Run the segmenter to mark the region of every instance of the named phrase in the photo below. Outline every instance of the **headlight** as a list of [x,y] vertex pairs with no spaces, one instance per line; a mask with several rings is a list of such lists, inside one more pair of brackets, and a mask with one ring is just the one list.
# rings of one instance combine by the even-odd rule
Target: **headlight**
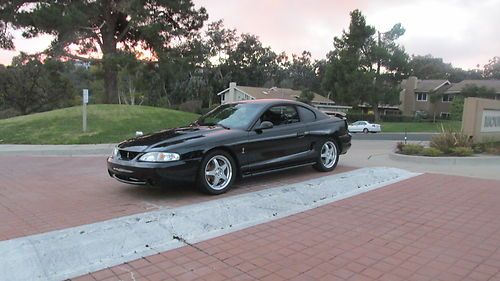
[[150,152],[143,155],[139,158],[139,161],[150,162],[165,162],[176,161],[180,159],[180,158],[179,154],[174,153],[160,152]]
[[119,151],[118,147],[115,147],[113,150],[112,155],[111,155],[113,159],[119,159]]

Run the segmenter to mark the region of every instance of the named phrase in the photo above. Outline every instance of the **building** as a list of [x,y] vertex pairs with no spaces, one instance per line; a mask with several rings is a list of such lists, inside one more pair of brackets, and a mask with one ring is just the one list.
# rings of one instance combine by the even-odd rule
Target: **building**
[[[231,82],[228,88],[216,94],[221,97],[221,104],[235,101],[261,99],[278,99],[297,100],[301,93],[301,91],[284,88],[279,88],[275,87],[269,88],[238,86],[235,82]],[[311,103],[311,105],[325,112],[341,112],[348,113],[346,112],[353,107],[350,106],[344,106],[336,105],[335,102],[321,95],[314,93],[314,97]]]
[[493,99],[500,99],[500,80],[467,80],[457,83],[452,83],[447,80],[420,80],[416,77],[412,76],[407,79],[403,80],[401,85],[402,89],[400,93],[400,104],[399,108],[403,115],[409,116],[413,116],[420,113],[426,115],[444,118],[449,117],[451,109],[451,104],[456,95],[460,95],[466,85],[475,85],[479,87],[485,87],[495,89],[496,93]]

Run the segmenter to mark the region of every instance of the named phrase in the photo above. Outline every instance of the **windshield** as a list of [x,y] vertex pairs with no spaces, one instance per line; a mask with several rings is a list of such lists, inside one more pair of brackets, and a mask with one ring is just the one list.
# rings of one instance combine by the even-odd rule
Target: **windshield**
[[239,104],[228,104],[222,105],[198,119],[197,124],[204,126],[210,126],[219,125],[226,128],[235,129],[245,129],[249,127],[251,122],[255,120],[261,109],[264,105],[262,104],[250,104],[243,103]]

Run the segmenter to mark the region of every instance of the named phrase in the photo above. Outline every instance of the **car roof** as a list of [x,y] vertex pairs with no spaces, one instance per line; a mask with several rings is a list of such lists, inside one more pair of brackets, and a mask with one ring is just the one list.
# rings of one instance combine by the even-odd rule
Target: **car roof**
[[290,105],[295,105],[304,107],[314,112],[315,112],[317,119],[318,120],[330,118],[331,117],[327,115],[318,109],[308,104],[302,103],[302,102],[285,99],[257,99],[253,100],[244,100],[225,103],[228,104],[260,104],[272,106],[277,105],[281,105],[285,104]]
[[306,105],[303,103],[291,100],[285,99],[256,99],[254,100],[244,100],[240,101],[230,102],[228,103],[235,103],[237,104],[242,103],[261,104],[282,104],[284,103],[289,104],[302,105]]

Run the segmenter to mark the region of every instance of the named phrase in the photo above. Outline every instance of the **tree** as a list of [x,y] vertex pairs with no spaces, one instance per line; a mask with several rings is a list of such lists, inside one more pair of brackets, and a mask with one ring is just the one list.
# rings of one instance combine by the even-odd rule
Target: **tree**
[[0,78],[0,95],[5,102],[7,106],[14,108],[24,115],[30,113],[53,109],[71,105],[73,99],[74,89],[69,79],[62,75],[64,66],[60,61],[50,60],[46,60],[44,64],[38,59],[23,54],[13,59],[12,66],[1,69]]
[[412,56],[410,63],[409,61],[410,74],[419,78],[420,79],[444,79],[448,80],[453,83],[456,83],[466,79],[483,79],[482,75],[479,71],[475,70],[464,70],[460,68],[455,68],[449,63],[444,63],[442,58],[436,58],[429,54],[424,56]]
[[7,31],[7,24],[5,24],[0,18],[0,48],[3,49],[9,49],[9,50],[14,48],[13,39],[12,35]]
[[[96,62],[102,62],[104,71],[105,103],[116,102],[118,96],[117,87],[117,58],[120,54],[119,48],[133,53],[142,50],[150,50],[156,54],[170,48],[174,43],[190,37],[193,33],[202,27],[203,23],[208,17],[204,8],[195,9],[191,0],[102,0],[67,1],[48,0],[43,2],[37,1],[6,0],[0,7],[0,19],[16,28],[24,30],[23,36],[30,38],[43,34],[50,34],[55,36],[47,53],[54,56],[60,56]],[[92,59],[87,56],[102,53],[102,59]]]
[[464,103],[464,97],[460,95],[457,95],[453,100],[451,105],[450,108],[450,116],[451,120],[455,120],[459,121],[462,120],[463,115]]
[[299,101],[308,104],[312,103],[310,102],[315,98],[314,93],[309,90],[302,90],[300,96],[296,99]]
[[461,120],[462,118],[464,106],[464,98],[469,97],[477,97],[488,98],[493,99],[496,93],[495,89],[491,88],[488,88],[484,86],[479,86],[472,84],[466,84],[462,90],[460,95],[456,95],[451,105],[451,118],[454,120]]
[[442,58],[436,58],[429,54],[424,56],[417,55],[412,57],[409,63],[409,67],[411,70],[411,75],[418,77],[420,79],[449,79],[449,78],[453,70],[452,64],[448,63],[444,63]]
[[466,84],[462,90],[460,94],[464,97],[477,97],[490,98],[494,98],[496,92],[495,89],[486,87],[484,86],[478,86],[474,84]]
[[286,65],[284,70],[286,73],[285,83],[289,83],[289,87],[295,89],[309,89],[316,92],[320,92],[321,90],[320,86],[321,82],[317,72],[318,67],[317,62],[312,60],[311,53],[307,51],[303,51],[300,56],[296,55],[292,55],[292,62]]
[[498,56],[496,56],[490,60],[489,59],[489,63],[484,66],[484,74],[485,78],[490,79],[500,79],[500,57]]
[[343,32],[342,37],[334,37],[334,50],[328,54],[329,61],[323,83],[324,87],[333,92],[335,97],[344,102],[354,102],[371,104],[376,120],[379,120],[378,106],[381,104],[396,103],[398,98],[398,86],[402,78],[406,76],[408,71],[407,67],[408,57],[403,47],[397,44],[396,40],[405,33],[405,29],[399,24],[395,24],[388,32],[377,32],[375,28],[366,24],[365,18],[359,10],[355,10],[350,13],[351,19],[349,30]]
[[249,34],[242,34],[239,42],[234,50],[230,50],[226,61],[222,67],[223,67],[222,71],[228,74],[231,80],[236,81],[240,84],[248,86],[255,86],[259,87],[268,84],[273,84],[277,83],[280,68],[278,64],[281,58],[268,47],[264,47],[257,36]]

